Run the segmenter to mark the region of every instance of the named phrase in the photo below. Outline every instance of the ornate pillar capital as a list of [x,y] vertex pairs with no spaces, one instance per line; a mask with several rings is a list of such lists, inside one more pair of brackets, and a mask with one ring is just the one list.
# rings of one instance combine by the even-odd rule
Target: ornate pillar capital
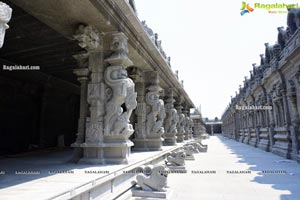
[[99,31],[95,28],[89,25],[86,25],[80,24],[78,27],[74,36],[74,40],[75,38],[78,42],[78,45],[83,48],[87,50],[89,52],[98,51],[102,50],[102,44],[101,35]]
[[112,65],[117,66],[119,65],[125,68],[133,65],[132,61],[128,58],[128,45],[127,41],[128,39],[125,35],[124,33],[120,32],[116,33],[111,34],[112,38],[110,45],[110,49],[113,53],[112,54],[109,58],[105,59],[105,61]]

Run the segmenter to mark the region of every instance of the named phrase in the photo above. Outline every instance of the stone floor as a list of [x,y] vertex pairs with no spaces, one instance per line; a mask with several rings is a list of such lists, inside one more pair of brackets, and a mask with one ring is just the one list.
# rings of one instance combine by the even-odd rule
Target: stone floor
[[[208,145],[208,153],[195,154],[196,161],[187,161],[188,174],[171,174],[168,179],[169,185],[173,190],[172,200],[182,200],[186,199],[193,200],[267,200],[300,200],[300,165],[293,161],[284,159],[271,153],[263,151],[254,147],[225,138],[221,136],[213,136],[203,142]],[[210,174],[203,174],[206,170],[210,170]]]
[[[293,161],[284,159],[271,153],[225,138],[219,135],[203,141],[204,144],[208,144],[208,153],[195,154],[196,161],[187,161],[187,169],[189,171],[185,174],[170,174],[169,179],[169,184],[170,188],[173,192],[170,199],[175,200],[249,200],[300,200],[300,165]],[[76,165],[66,162],[71,155],[70,151],[48,153],[45,157],[45,153],[17,158],[12,158],[0,159],[0,200],[17,200],[21,199],[40,200],[50,198],[58,194],[90,181],[96,178],[100,178],[106,174],[99,174],[98,176],[85,174],[83,170],[108,170],[111,172],[115,172],[129,166],[122,165],[106,166],[98,166]],[[142,152],[140,153],[135,153],[130,157],[130,166],[158,155],[163,152]],[[42,174],[36,175],[14,175],[14,171],[22,169],[40,170]],[[75,174],[49,174],[48,170],[72,170]],[[172,150],[172,147],[164,147],[164,151]],[[1,171],[6,171],[7,174],[1,176]]]
[[[87,184],[96,180],[100,182],[102,179],[106,179],[112,176],[116,176],[131,167],[137,166],[150,161],[154,158],[159,157],[165,153],[173,150],[184,144],[176,146],[164,146],[162,151],[144,152],[133,152],[129,159],[129,165],[104,165],[100,166],[68,163],[72,156],[72,150],[65,150],[45,152],[37,152],[32,154],[19,156],[10,158],[0,158],[0,200],[38,200],[58,198],[60,196],[71,191],[80,190]],[[94,174],[86,173],[86,171],[96,171],[100,174]],[[30,172],[37,172],[35,171],[41,172],[38,174],[30,174]],[[16,174],[16,170],[19,173],[26,172],[23,174]]]

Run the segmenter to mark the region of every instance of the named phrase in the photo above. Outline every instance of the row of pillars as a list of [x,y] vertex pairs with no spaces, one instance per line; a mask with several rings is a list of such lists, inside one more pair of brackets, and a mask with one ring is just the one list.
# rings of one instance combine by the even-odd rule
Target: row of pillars
[[[175,104],[173,89],[171,88],[164,90],[161,87],[159,81],[159,75],[157,71],[149,71],[145,72],[136,67],[128,67],[134,65],[128,56],[128,49],[127,38],[124,33],[119,32],[102,35],[96,29],[90,26],[80,25],[74,37],[80,46],[86,50],[86,52],[73,56],[78,62],[79,67],[73,71],[77,76],[80,83],[81,90],[80,105],[80,116],[78,126],[78,132],[76,142],[71,145],[75,148],[74,161],[87,164],[128,163],[128,159],[132,145],[134,150],[139,151],[150,151],[161,150],[163,145],[176,145],[176,143],[191,139],[192,135],[193,120],[189,116],[189,108],[181,106],[185,103],[181,100]],[[104,51],[104,43],[109,45],[109,50]],[[164,101],[160,96],[164,93]],[[133,140],[129,139],[133,136]]]
[[[72,146],[75,148],[73,160],[80,163],[96,164],[115,163],[127,163],[132,146],[138,151],[161,150],[162,145],[176,145],[177,142],[181,142],[192,138],[192,131],[193,121],[189,116],[189,107],[183,108],[182,97],[176,105],[176,110],[174,106],[175,101],[172,88],[166,90],[165,99],[159,98],[163,90],[160,86],[159,81],[159,75],[157,71],[144,72],[140,69],[136,67],[126,68],[134,64],[128,57],[128,50],[127,37],[121,32],[106,34],[101,33],[96,29],[91,26],[81,25],[78,28],[74,37],[78,42],[79,46],[86,50],[82,53],[74,55],[79,67],[73,71],[80,83],[80,115],[78,123],[78,131],[76,141]],[[5,29],[9,28],[7,24],[11,18],[12,10],[7,4],[0,2],[0,49],[4,42]],[[104,51],[104,41],[109,41],[109,50]],[[135,131],[133,142],[129,139]],[[136,118],[132,117],[134,111]],[[133,129],[132,120],[135,124]],[[130,73],[128,77],[128,70]]]

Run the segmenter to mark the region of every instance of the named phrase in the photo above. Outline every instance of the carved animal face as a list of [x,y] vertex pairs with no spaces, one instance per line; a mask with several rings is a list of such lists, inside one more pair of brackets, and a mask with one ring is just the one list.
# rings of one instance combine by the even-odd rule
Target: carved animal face
[[177,158],[184,159],[186,158],[186,154],[183,152],[178,152],[176,156]]
[[166,183],[168,175],[168,171],[165,167],[161,166],[157,166],[159,167],[156,167],[153,169],[152,176],[151,176],[158,184],[159,185]]
[[150,95],[150,99],[153,100],[159,100],[159,94],[158,93]]
[[168,175],[167,171],[166,170],[163,170],[159,171],[157,179],[158,179],[159,183],[165,183],[167,179]]
[[128,48],[126,39],[123,37],[119,35],[115,35],[112,40],[110,48],[113,51],[119,52],[123,52],[127,53],[128,52]]
[[123,79],[127,79],[128,76],[127,73],[126,69],[121,68],[119,69],[115,69],[115,70],[111,72],[111,79],[114,80]]

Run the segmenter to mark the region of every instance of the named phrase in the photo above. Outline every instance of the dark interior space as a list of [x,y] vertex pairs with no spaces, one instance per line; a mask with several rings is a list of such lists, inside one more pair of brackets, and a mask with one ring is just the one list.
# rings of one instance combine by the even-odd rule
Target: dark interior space
[[[222,124],[215,123],[217,124],[213,124],[213,133],[215,134],[222,133]],[[206,131],[208,134],[212,134],[211,124],[207,124],[205,125]]]
[[[4,45],[0,50],[0,132],[2,139],[0,142],[0,155],[9,155],[14,154],[52,147],[56,147],[59,143],[63,143],[68,146],[75,141],[79,112],[79,104],[80,90],[78,81],[72,71],[77,67],[77,63],[72,56],[82,51],[75,41],[66,38],[24,11],[8,1],[4,1],[13,9],[12,19],[9,23],[10,28],[6,32]],[[39,70],[15,70],[11,71],[3,69],[3,65],[10,66],[20,65],[25,66],[39,66]],[[59,137],[62,142],[57,142]]]

